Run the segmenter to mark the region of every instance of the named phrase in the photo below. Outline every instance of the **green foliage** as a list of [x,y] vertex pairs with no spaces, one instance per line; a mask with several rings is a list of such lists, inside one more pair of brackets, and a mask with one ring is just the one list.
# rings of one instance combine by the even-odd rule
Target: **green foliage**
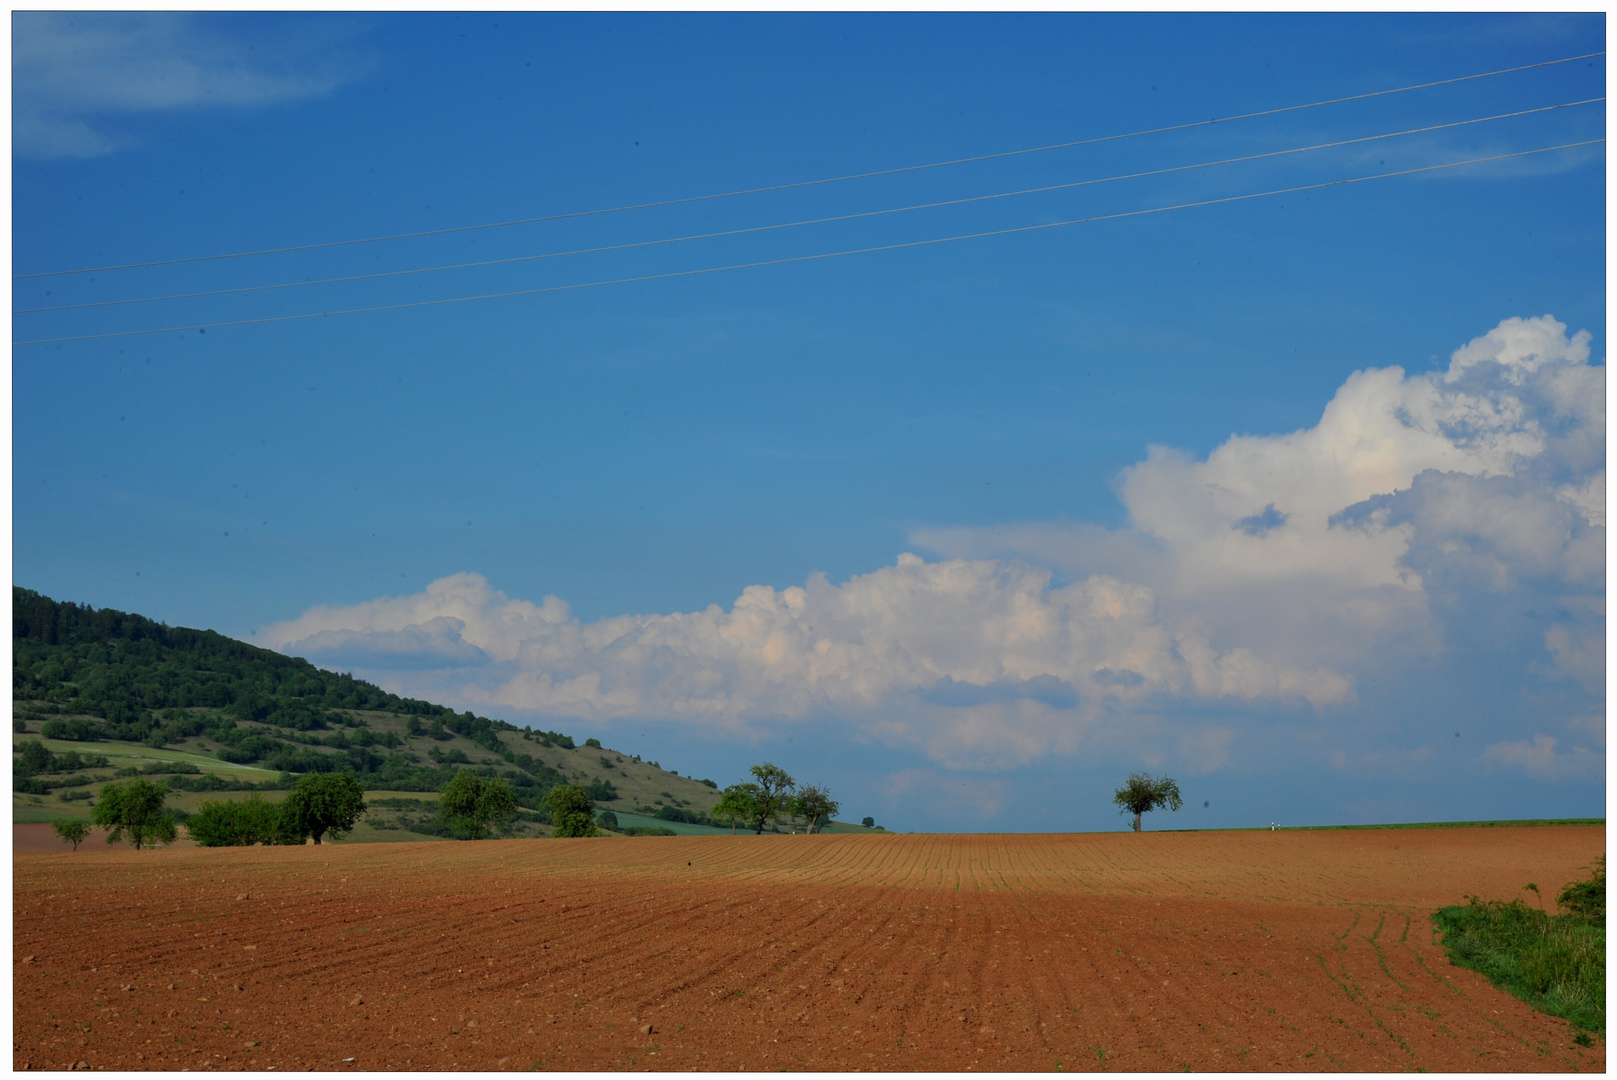
[[284,803],[285,834],[289,842],[300,844],[311,836],[317,846],[328,833],[335,840],[339,840],[351,830],[366,810],[361,787],[351,775],[340,773],[317,773],[303,776],[292,789]]
[[44,772],[53,771],[54,755],[37,740],[25,740],[16,747],[13,772],[15,776],[32,777]]
[[1575,914],[1553,915],[1519,901],[1484,901],[1472,896],[1466,905],[1445,907],[1432,916],[1452,963],[1480,972],[1494,984],[1541,1011],[1564,1018],[1582,1028],[1603,1032],[1605,996],[1605,926]]
[[181,775],[173,775],[168,778],[167,785],[172,790],[195,792],[251,791],[291,785],[279,785],[272,781],[256,784],[250,781],[224,778],[215,773],[204,773],[194,779]]
[[90,824],[82,820],[72,819],[59,819],[52,822],[52,827],[55,834],[63,840],[71,843],[73,850],[87,837],[90,829]]
[[805,785],[787,800],[787,811],[793,815],[804,819],[808,825],[808,832],[812,834],[818,832],[822,823],[835,815],[840,808],[840,804],[832,799],[828,790],[816,785]]
[[18,757],[14,759],[14,776],[32,776],[49,773],[75,772],[81,769],[106,768],[110,763],[107,756],[100,754],[81,754],[76,751],[68,751],[62,754],[54,754],[36,740],[25,740],[16,747]]
[[700,783],[712,789],[717,790],[718,786],[715,781],[708,779],[703,779],[698,781]]
[[58,718],[46,722],[42,725],[41,734],[46,738],[65,741],[99,741],[105,737],[104,730],[101,725],[89,720],[79,718],[69,719]]
[[516,815],[517,807],[515,794],[510,783],[502,778],[485,779],[470,771],[463,770],[456,773],[444,789],[439,801],[439,821],[463,838],[480,839],[491,829],[504,831]]
[[714,826],[718,824],[714,819],[695,811],[666,805],[658,809],[655,816],[660,819],[668,821],[707,826]]
[[866,828],[875,828],[875,822],[873,817],[868,816],[863,818],[861,824]]
[[1183,802],[1176,781],[1169,777],[1154,779],[1147,772],[1136,772],[1131,774],[1126,785],[1114,793],[1114,803],[1120,807],[1120,812],[1134,814],[1133,831],[1141,832],[1141,815],[1163,806],[1175,812],[1182,808]]
[[552,836],[558,837],[592,837],[600,835],[595,823],[593,803],[587,791],[577,784],[554,787],[542,799],[554,825]]
[[585,788],[589,796],[594,801],[605,802],[617,800],[620,796],[614,785],[609,781],[599,777],[594,777]]
[[620,830],[627,836],[674,836],[679,835],[675,830],[663,827],[651,826],[630,826]]
[[257,721],[296,731],[311,731],[351,725],[353,710],[373,710],[429,719],[446,738],[457,733],[493,750],[498,730],[517,730],[513,725],[394,695],[350,676],[323,671],[304,661],[206,631],[169,627],[137,615],[55,601],[27,589],[13,587],[14,700],[50,702],[50,707],[98,717],[104,722],[63,721],[98,729],[100,737],[160,746],[205,733],[239,752],[239,721]]
[[599,813],[596,820],[598,827],[615,831],[619,830],[620,826],[617,816],[612,810],[604,810]]
[[1563,911],[1592,923],[1605,924],[1605,856],[1601,854],[1590,868],[1592,872],[1589,879],[1567,884],[1556,900]]
[[167,792],[167,786],[136,778],[126,783],[115,782],[105,785],[92,812],[92,822],[108,827],[107,843],[117,843],[127,835],[137,849],[157,843],[170,843],[177,837],[177,829],[173,816],[164,809]]
[[733,832],[738,822],[752,820],[756,813],[757,803],[757,785],[747,782],[728,786],[722,793],[720,799],[711,812],[714,818],[730,823]]
[[602,749],[602,744],[598,738],[589,738],[585,740],[584,746],[598,749]]
[[253,794],[241,801],[205,801],[198,811],[187,820],[185,826],[190,837],[201,847],[248,846],[258,844],[301,843],[303,838],[294,834],[294,830],[282,806],[265,802],[259,794]]
[[747,785],[752,802],[752,814],[750,820],[755,827],[755,833],[760,835],[768,821],[790,812],[788,804],[796,784],[791,776],[778,766],[767,762],[749,768],[754,780]]

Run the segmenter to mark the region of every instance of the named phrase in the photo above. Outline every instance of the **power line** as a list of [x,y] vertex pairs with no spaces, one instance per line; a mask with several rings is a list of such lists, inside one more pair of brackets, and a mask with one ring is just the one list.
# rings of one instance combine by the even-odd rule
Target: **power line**
[[1033,154],[1274,115],[1443,86],[1604,56],[1603,51],[1383,90],[1205,120],[1029,148],[825,178],[665,200],[488,223],[300,245],[87,268],[14,275],[13,280],[107,272],[313,250],[459,233],[673,206],[871,178]]
[[301,281],[125,299],[98,301],[14,310],[14,315],[56,312],[299,288],[494,266],[727,237],[961,205],[1246,162],[1437,131],[1601,102],[1606,98],[1599,97],[1442,124],[1197,163],[1012,191],[788,222],[572,250]]
[[450,298],[171,327],[14,341],[13,347],[222,328],[443,305],[679,278],[736,270],[774,266],[1016,234],[1229,203],[1493,162],[1604,143],[1604,137],[1523,151],[1258,192],[1067,220],[943,237],[711,267]]

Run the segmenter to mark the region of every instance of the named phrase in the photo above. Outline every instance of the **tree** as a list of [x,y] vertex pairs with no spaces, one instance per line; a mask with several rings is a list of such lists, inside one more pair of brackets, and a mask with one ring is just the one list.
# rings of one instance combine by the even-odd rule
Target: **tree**
[[266,802],[255,792],[242,801],[225,800],[204,802],[198,811],[185,822],[185,828],[194,842],[203,847],[269,845],[286,842],[301,843],[304,836],[297,834],[295,823],[290,823],[284,806]]
[[741,783],[725,788],[720,799],[711,812],[713,818],[731,822],[733,834],[738,822],[752,820],[757,802],[757,785],[750,783]]
[[443,791],[439,803],[439,821],[449,825],[458,833],[467,833],[472,840],[481,839],[489,829],[503,830],[516,814],[515,794],[509,782],[502,778],[484,779],[469,771],[457,771]]
[[1114,793],[1114,803],[1121,808],[1120,812],[1133,814],[1133,831],[1141,832],[1141,815],[1164,806],[1175,812],[1182,808],[1183,801],[1175,779],[1166,776],[1155,780],[1147,772],[1137,772],[1130,775],[1127,784]]
[[18,759],[14,763],[14,774],[22,776],[33,776],[41,773],[53,771],[55,756],[37,740],[25,740],[17,746]]
[[282,804],[284,834],[289,842],[299,844],[311,836],[317,846],[321,844],[323,836],[329,833],[333,840],[340,840],[351,830],[366,810],[361,787],[351,774],[333,773],[309,773],[300,779]]
[[594,806],[587,792],[578,784],[553,787],[541,800],[552,815],[553,827],[552,837],[598,837],[600,833],[594,821]]
[[812,834],[818,832],[821,819],[828,820],[840,809],[840,804],[831,799],[829,791],[816,785],[806,785],[795,794],[788,802],[789,812],[796,816],[804,818],[808,823],[808,832]]
[[866,828],[875,828],[875,823],[873,817],[867,816],[860,823]]
[[52,822],[53,830],[59,838],[72,844],[72,848],[76,851],[77,845],[86,838],[89,832],[90,824],[86,821],[74,819],[59,819]]
[[92,811],[92,823],[108,827],[107,842],[111,844],[121,841],[126,833],[137,849],[157,843],[170,843],[178,836],[174,818],[164,808],[167,792],[167,786],[136,778],[126,783],[110,783],[104,786]]
[[767,762],[750,768],[756,790],[754,811],[751,819],[755,826],[755,834],[760,835],[769,819],[778,817],[787,811],[787,803],[795,788],[795,782],[789,774],[774,764]]

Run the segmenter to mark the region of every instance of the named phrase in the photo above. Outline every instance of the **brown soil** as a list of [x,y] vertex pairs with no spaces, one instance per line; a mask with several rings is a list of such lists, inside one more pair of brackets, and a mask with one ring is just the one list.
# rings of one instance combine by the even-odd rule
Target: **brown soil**
[[1385,831],[978,836],[679,837],[135,851],[102,847],[14,855],[14,1067],[27,1068],[405,1069],[1104,1070],[1605,1071],[1604,1040],[1579,1048],[1566,1022],[1534,1012],[1473,973],[1449,965],[1428,921],[1432,910],[1470,894],[1512,898],[1531,880],[1551,894],[1605,849],[1602,826]]

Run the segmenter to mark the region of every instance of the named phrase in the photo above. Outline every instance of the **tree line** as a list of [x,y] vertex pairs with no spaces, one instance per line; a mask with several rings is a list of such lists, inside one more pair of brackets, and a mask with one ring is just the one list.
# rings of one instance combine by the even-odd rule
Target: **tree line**
[[749,768],[753,779],[726,787],[712,812],[712,817],[730,823],[733,832],[743,822],[757,834],[761,834],[768,825],[790,819],[802,819],[809,834],[817,833],[841,808],[826,789],[816,785],[799,786],[790,774],[772,763],[766,762]]

